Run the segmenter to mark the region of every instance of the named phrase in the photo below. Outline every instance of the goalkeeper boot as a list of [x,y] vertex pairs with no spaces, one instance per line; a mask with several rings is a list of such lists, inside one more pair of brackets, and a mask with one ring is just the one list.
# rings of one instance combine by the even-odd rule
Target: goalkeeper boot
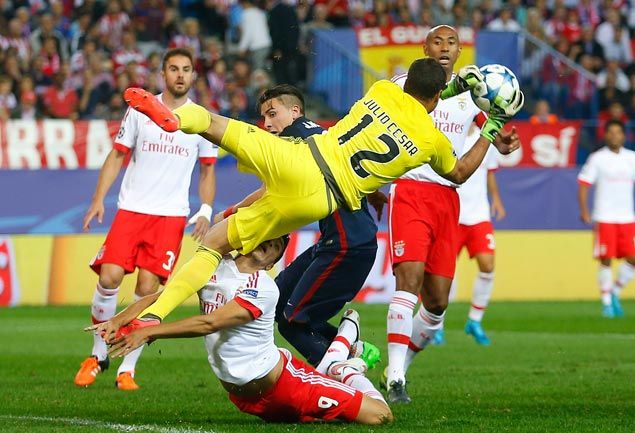
[[119,338],[127,335],[133,332],[138,329],[153,326],[157,326],[162,322],[157,318],[143,318],[137,318],[133,320],[128,324],[121,327],[117,330],[115,338]]
[[377,363],[381,362],[381,355],[380,351],[376,346],[369,342],[365,341],[358,341],[352,345],[350,351],[350,358],[359,358],[363,360],[366,364],[369,370],[370,369],[374,368]]
[[618,294],[612,292],[611,296],[613,313],[614,313],[614,317],[623,317],[624,313],[619,296]]
[[473,336],[477,344],[485,346],[489,346],[491,343],[489,339],[485,333],[482,327],[480,322],[474,320],[468,319],[468,320],[465,326],[465,330],[466,334]]
[[391,382],[388,386],[387,398],[387,402],[391,404],[397,403],[404,404],[408,404],[412,401],[406,390],[406,386],[403,380],[396,380]]
[[75,377],[74,382],[78,387],[87,387],[93,384],[98,374],[108,369],[109,365],[109,359],[107,356],[103,361],[99,361],[96,356],[91,356],[82,361],[80,368]]
[[160,127],[167,132],[176,132],[179,128],[179,122],[176,116],[170,110],[167,106],[163,105],[157,97],[144,89],[131,87],[124,90],[124,99],[129,106],[147,116]]
[[434,336],[431,342],[434,345],[444,345],[445,343],[445,336],[444,329],[442,328],[437,331]]
[[118,375],[116,380],[115,385],[119,390],[128,391],[132,391],[140,389],[134,380],[132,372],[123,372]]
[[602,310],[602,316],[605,318],[614,318],[615,316],[615,314],[612,303],[608,305],[603,305]]

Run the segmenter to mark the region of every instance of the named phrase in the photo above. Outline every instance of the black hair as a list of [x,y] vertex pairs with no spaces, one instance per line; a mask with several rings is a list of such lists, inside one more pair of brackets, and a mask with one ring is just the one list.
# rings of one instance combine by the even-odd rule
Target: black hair
[[432,99],[441,91],[446,87],[446,72],[438,61],[432,58],[422,58],[414,61],[410,66],[404,87],[404,91],[412,96],[422,100],[428,100]]
[[173,48],[168,50],[165,54],[163,58],[162,65],[162,70],[165,70],[166,65],[170,58],[177,56],[182,56],[187,57],[190,61],[194,68],[194,57],[192,51],[187,48],[179,47],[177,48]]
[[302,114],[304,114],[304,98],[300,90],[294,86],[287,84],[280,84],[266,90],[262,93],[257,102],[257,112],[259,113],[263,104],[272,99],[280,99],[285,106],[289,108],[292,105],[298,105]]
[[612,119],[607,121],[604,127],[604,132],[606,133],[610,127],[615,125],[620,127],[623,133],[625,132],[625,126],[623,122],[617,119]]
[[281,251],[279,255],[275,260],[273,263],[275,264],[276,263],[282,258],[285,252],[290,240],[290,236],[288,234],[281,237],[283,241],[283,246]]

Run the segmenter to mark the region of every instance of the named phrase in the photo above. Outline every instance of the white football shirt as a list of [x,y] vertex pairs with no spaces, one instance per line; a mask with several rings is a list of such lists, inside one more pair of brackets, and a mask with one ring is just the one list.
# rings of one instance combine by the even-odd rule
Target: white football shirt
[[[494,147],[490,147],[482,163],[469,179],[457,190],[459,195],[460,203],[460,207],[459,224],[466,225],[474,225],[483,222],[490,221],[490,204],[488,198],[487,180],[488,172],[498,168],[498,152]],[[471,149],[478,139],[480,134],[480,129],[476,126],[470,128],[470,132],[466,138],[463,154],[467,153]]]
[[238,385],[243,385],[255,379],[262,378],[272,370],[280,359],[280,353],[274,342],[274,328],[275,310],[279,295],[279,288],[265,270],[250,274],[241,273],[232,259],[224,259],[207,285],[198,292],[202,314],[209,314],[233,299],[250,311],[255,320],[241,326],[227,329],[205,336],[205,345],[208,352],[208,360],[215,375],[223,381]]
[[635,179],[635,152],[622,148],[618,154],[604,147],[589,156],[578,176],[578,182],[589,185],[595,185],[594,203],[592,217],[594,221],[608,223],[629,223],[635,221],[635,215],[633,209],[633,183]]
[[[435,123],[435,125],[451,142],[456,155],[462,155],[465,141],[471,124],[480,115],[477,123],[481,126],[486,117],[472,100],[469,90],[459,95],[444,100],[440,100],[434,111],[430,113]],[[428,164],[424,164],[405,173],[401,178],[435,183],[456,188],[458,185],[440,176]],[[393,77],[391,80],[403,88],[407,77],[407,73]]]
[[[217,147],[199,135],[186,134],[180,131],[170,133],[163,130],[145,115],[133,109],[128,109],[116,138],[114,147],[123,152],[132,152],[131,158],[123,179],[118,200],[118,208],[126,210],[146,214],[164,216],[187,216],[189,212],[189,190],[192,172],[197,159],[200,158],[202,163],[213,163],[217,156]],[[186,103],[192,103],[189,99]]]

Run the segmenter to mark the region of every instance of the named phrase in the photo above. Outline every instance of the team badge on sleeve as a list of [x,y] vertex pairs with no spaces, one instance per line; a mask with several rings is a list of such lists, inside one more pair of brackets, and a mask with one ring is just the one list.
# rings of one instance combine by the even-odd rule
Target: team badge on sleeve
[[405,249],[405,242],[401,240],[394,242],[394,243],[393,247],[395,256],[399,257],[403,256]]

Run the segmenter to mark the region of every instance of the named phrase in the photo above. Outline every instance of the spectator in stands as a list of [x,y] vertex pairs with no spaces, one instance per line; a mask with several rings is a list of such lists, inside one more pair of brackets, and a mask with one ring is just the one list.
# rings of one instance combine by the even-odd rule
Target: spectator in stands
[[509,0],[508,5],[512,12],[512,16],[515,21],[522,27],[526,26],[527,18],[527,8],[523,4],[522,0]]
[[487,28],[492,31],[499,31],[518,32],[522,29],[519,23],[514,20],[512,10],[509,6],[505,6],[500,10],[499,17],[490,22]]
[[613,79],[614,84],[617,89],[622,92],[626,92],[629,91],[630,87],[629,79],[620,67],[619,63],[614,60],[606,62],[606,66],[604,70],[600,71],[597,76],[597,84],[599,88],[603,88],[607,87],[607,80]]
[[134,14],[135,18],[133,24],[137,36],[139,48],[146,56],[153,52],[161,51],[166,41],[164,31],[165,16],[167,7],[164,1],[160,0],[142,0],[137,2],[134,8]]
[[11,114],[17,107],[17,101],[15,96],[12,92],[13,82],[8,76],[4,75],[0,77],[0,120],[4,121],[10,118]]
[[[362,28],[366,26],[365,16],[366,12],[364,6],[364,4],[360,1],[354,1],[350,7],[350,26],[354,29],[358,29]],[[314,14],[316,6],[323,6],[325,9],[327,15],[328,13],[327,6],[323,4],[315,5]]]
[[[544,57],[542,65],[541,76],[542,81],[539,86],[539,91],[540,97],[549,101],[552,107],[554,107],[556,112],[562,112],[568,99],[569,85],[568,81],[571,71],[564,59],[560,56],[556,56],[549,54]],[[560,37],[555,46],[556,51],[563,56],[567,56],[569,49],[569,43],[564,37]]]
[[472,29],[475,32],[480,31],[484,26],[484,17],[482,11],[478,8],[474,8],[471,12],[470,17],[470,21],[469,25]]
[[16,50],[20,64],[24,68],[28,67],[31,57],[31,45],[28,38],[23,35],[22,30],[22,23],[18,18],[14,18],[9,21],[8,28],[8,32],[6,36],[0,36],[0,50],[6,50],[10,47],[12,47]]
[[207,81],[211,92],[211,96],[213,100],[213,105],[217,107],[220,111],[220,100],[224,91],[227,74],[227,65],[224,59],[218,59],[213,65],[207,76]]
[[50,12],[55,30],[61,34],[66,40],[70,39],[70,32],[71,22],[68,17],[64,13],[64,6],[63,2],[59,1],[51,1],[50,4]]
[[[553,13],[549,19],[543,24],[545,29],[545,33],[549,42],[554,45],[560,38],[563,35],[566,24],[567,10],[563,5],[559,5],[554,8]],[[543,17],[541,14],[541,18]]]
[[[596,76],[592,75],[589,77],[583,74],[579,71],[573,71],[568,102],[566,110],[566,114],[570,117],[574,118],[585,119],[592,117],[591,107],[591,103],[596,94],[597,90],[594,80]],[[579,65],[585,70],[591,73],[594,65],[594,61],[592,55],[583,53],[577,57]]]
[[53,74],[53,84],[47,88],[43,96],[43,106],[44,114],[48,117],[59,119],[65,119],[78,120],[79,99],[77,93],[73,88],[69,89],[65,88],[65,83],[67,76],[67,68],[62,68]]
[[[278,84],[282,83],[294,85],[298,82],[298,71],[300,32],[300,24],[293,8],[279,0],[274,0],[270,3],[269,18],[269,27],[272,45],[271,44],[274,77]],[[253,65],[254,69],[264,69],[254,63]]]
[[566,14],[566,18],[563,29],[562,34],[569,42],[571,44],[573,44],[580,40],[581,36],[582,28],[579,18],[578,13],[576,9],[568,9]]
[[102,45],[112,52],[116,50],[121,45],[124,31],[128,29],[131,24],[129,16],[123,11],[119,0],[108,0],[106,8],[106,13],[100,19],[98,23],[101,40]]
[[579,0],[577,7],[578,16],[580,17],[580,21],[583,27],[587,27],[594,28],[600,23],[599,2],[596,0]]
[[62,63],[62,59],[57,48],[55,37],[48,36],[43,39],[42,46],[39,53],[39,57],[43,60],[43,72],[46,76],[51,77],[60,70]]
[[534,125],[539,124],[556,124],[559,120],[558,116],[550,112],[550,107],[548,101],[541,99],[536,102],[534,110],[534,114],[529,118],[529,122]]
[[322,4],[327,6],[327,13],[328,21],[332,23],[336,27],[347,27],[349,24],[349,20],[348,16],[349,12],[349,7],[348,0],[315,0],[315,5]]
[[590,71],[596,73],[600,71],[604,64],[604,50],[601,44],[598,43],[594,38],[594,29],[590,26],[586,26],[582,28],[580,40],[574,44],[573,48],[576,54],[576,62],[578,57],[584,54],[587,54],[591,56],[592,64]]
[[89,39],[88,36],[90,32],[94,27],[92,27],[91,13],[83,13],[71,24],[70,31],[70,52],[73,54],[82,49],[87,40]]
[[24,120],[35,120],[37,117],[37,97],[34,91],[22,93],[20,97],[20,104],[14,112],[14,118]]
[[238,87],[245,89],[249,84],[251,80],[251,68],[247,60],[239,58],[235,60],[232,69],[232,73],[233,79]]
[[610,39],[603,42],[604,56],[606,61],[616,61],[623,66],[627,66],[633,62],[633,57],[630,39],[627,28],[626,30],[623,26],[618,26],[613,29],[613,37]]
[[229,96],[229,106],[227,109],[220,111],[222,116],[230,117],[234,119],[245,121],[251,120],[249,117],[247,110],[247,99],[245,93],[241,91],[233,91]]
[[[326,20],[327,16],[327,7],[322,4],[317,4],[313,10],[313,19],[306,23],[301,23],[300,26],[299,53],[303,56],[304,61],[306,61],[306,56],[310,53],[312,44],[312,32],[316,30],[331,30],[335,26]],[[361,8],[363,18],[363,5],[358,2],[353,10],[356,8]]]
[[598,125],[596,129],[596,137],[598,142],[600,142],[604,135],[604,129],[607,122],[611,120],[616,120],[626,124],[629,119],[621,102],[614,101],[609,104],[607,109],[602,110],[598,115]]
[[114,74],[119,74],[123,73],[129,63],[136,62],[147,74],[146,61],[146,57],[137,46],[136,37],[133,31],[129,30],[123,31],[122,44],[113,54],[111,58],[113,65]]
[[[263,11],[255,6],[253,0],[241,0],[240,3],[243,8],[240,24],[240,40],[238,46],[239,51],[243,57],[250,59],[253,67],[261,69],[266,67],[266,61],[271,51],[272,41],[266,15]],[[277,32],[285,32],[287,29],[283,27],[275,30]]]
[[59,31],[55,30],[53,18],[51,14],[45,13],[39,17],[39,27],[32,33],[30,39],[32,55],[38,55],[43,51],[45,40],[53,38],[55,45],[55,51],[57,52],[61,59],[68,59],[69,57],[68,45],[65,38]]
[[205,35],[220,40],[224,40],[227,27],[227,2],[223,2],[215,0],[203,0],[199,7],[199,17],[202,28]]
[[173,36],[169,44],[169,48],[189,48],[193,53],[195,58],[199,58],[202,52],[203,42],[200,33],[200,28],[198,20],[195,18],[192,17],[184,19],[183,23],[183,33]]
[[17,55],[15,52],[11,52],[11,48],[7,53],[5,60],[3,64],[3,74],[8,76],[12,79],[14,84],[19,83],[23,79],[24,75],[21,68],[19,64]]

